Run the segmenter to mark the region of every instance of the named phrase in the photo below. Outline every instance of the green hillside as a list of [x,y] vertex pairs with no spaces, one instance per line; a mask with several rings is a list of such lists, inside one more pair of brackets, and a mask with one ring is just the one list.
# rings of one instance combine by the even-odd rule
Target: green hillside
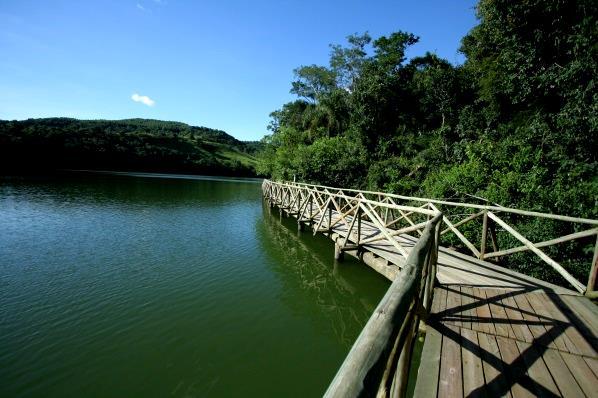
[[81,120],[66,118],[47,118],[19,121],[0,121],[0,173],[28,173],[43,172],[59,169],[132,170],[137,171],[178,172],[215,175],[254,176],[256,160],[253,155],[258,148],[252,143],[245,143],[220,130],[191,126],[184,123],[143,119],[109,120]]

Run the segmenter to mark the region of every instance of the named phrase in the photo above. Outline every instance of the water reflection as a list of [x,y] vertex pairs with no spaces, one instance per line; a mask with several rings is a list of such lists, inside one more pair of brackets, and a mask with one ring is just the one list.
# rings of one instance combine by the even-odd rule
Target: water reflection
[[46,203],[53,208],[58,205],[76,204],[83,205],[93,204],[97,205],[116,204],[120,207],[124,205],[169,207],[194,206],[210,207],[215,206],[222,207],[232,204],[254,204],[259,189],[255,183],[227,183],[215,178],[196,178],[192,180],[180,178],[167,178],[160,175],[139,175],[131,173],[109,174],[76,174],[31,178],[0,178],[0,193],[5,201],[26,196],[29,202],[33,201],[37,204]]
[[320,396],[389,283],[356,261],[334,265],[331,242],[326,237],[314,237],[305,232],[298,239],[295,222],[268,216],[261,207],[260,184],[207,180],[190,180],[100,175],[39,179],[0,179],[0,370],[0,395],[25,397],[110,396],[115,390],[122,396],[162,397],[167,396]]
[[[295,219],[279,218],[278,209],[271,209],[264,203],[263,210],[263,221],[258,224],[258,238],[264,241],[263,247],[273,260],[268,262],[281,280],[283,286],[281,300],[294,311],[309,317],[321,327],[333,334],[348,348],[350,347],[387,289],[389,282],[384,278],[356,260],[349,257],[341,263],[334,261],[332,241],[321,235],[314,237],[310,231],[298,232]],[[320,312],[313,312],[314,304]],[[305,299],[312,302],[305,306]]]

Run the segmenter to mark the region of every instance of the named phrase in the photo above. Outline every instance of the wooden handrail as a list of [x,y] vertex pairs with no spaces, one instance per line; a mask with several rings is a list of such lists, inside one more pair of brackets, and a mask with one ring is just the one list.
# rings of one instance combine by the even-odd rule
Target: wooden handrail
[[[392,209],[410,211],[417,213],[425,214],[433,216],[435,213],[434,211],[418,207],[409,206],[392,204],[388,203],[384,203],[368,199],[358,198],[341,193],[328,192],[327,195],[337,198],[341,198],[347,200],[355,201],[359,200],[363,203],[367,203],[381,207]],[[302,186],[308,191],[312,192],[315,189],[312,187],[318,187],[320,186],[297,183],[273,182],[266,180],[271,184],[276,184],[281,186],[290,188]],[[360,192],[362,191],[347,190],[354,192]],[[334,188],[326,187],[325,188],[332,189]]]
[[[394,372],[400,378],[392,377],[395,388],[403,392],[398,394],[403,397],[406,385],[405,376],[408,372],[413,339],[410,333],[417,330],[415,322],[419,320],[417,312],[422,298],[420,293],[431,294],[433,290],[431,287],[426,288],[426,284],[435,281],[430,277],[435,261],[435,254],[438,242],[435,240],[442,214],[438,213],[428,223],[421,237],[409,254],[405,266],[395,279],[357,339],[326,392],[324,397],[357,397],[380,389],[384,374],[388,372],[388,365],[394,366],[395,360],[400,365]],[[401,357],[389,358],[393,351]],[[426,302],[432,302],[428,297]]]
[[[544,218],[570,222],[594,225],[598,225],[598,220],[582,218],[532,211],[523,210],[500,206],[493,206],[464,203],[447,201],[435,199],[417,197],[413,197],[388,193],[384,193],[373,191],[349,189],[343,189],[343,191],[366,194],[379,195],[384,195],[388,197],[411,201],[416,201],[424,203],[430,203],[448,206],[472,208],[482,210],[486,210],[498,212],[502,212]],[[327,186],[303,183],[297,182],[287,184],[293,184],[299,186],[304,186],[331,189],[336,189]]]
[[558,272],[579,291],[582,293],[585,291],[585,286],[575,279],[559,264],[539,249],[531,242],[524,237],[492,212],[488,212],[488,217],[494,220],[498,224],[519,240],[532,251],[552,267]]
[[[553,245],[584,237],[587,237],[598,234],[598,228],[591,228],[593,229],[578,232],[560,237],[558,238],[536,243],[532,244],[537,248],[539,248]],[[529,246],[524,245],[496,252],[493,252],[485,254],[484,258],[499,257],[507,255],[530,250]]]
[[[598,220],[521,210],[499,206],[479,205],[361,190],[332,188],[326,186],[292,182],[275,182],[264,180],[264,189],[271,189],[274,196],[279,196],[281,192],[288,191],[287,196],[294,199],[288,207],[303,211],[306,204],[305,198],[316,198],[312,204],[317,205],[316,214],[322,215],[319,225],[322,224],[325,208],[332,205],[340,216],[328,228],[342,222],[350,231],[353,219],[358,211],[378,230],[378,234],[364,239],[359,243],[363,245],[381,241],[386,241],[396,248],[405,258],[408,252],[395,237],[410,232],[422,235],[421,214],[428,218],[445,209],[436,206],[449,206],[472,209],[473,214],[460,214],[466,218],[452,222],[446,215],[441,222],[446,226],[439,234],[452,234],[479,260],[494,259],[521,252],[531,252],[549,265],[578,291],[591,297],[598,297],[597,285],[598,275],[598,243],[595,247],[587,283],[581,283],[576,279],[557,262],[547,256],[540,248],[554,245],[573,240],[595,236],[598,240]],[[562,236],[536,243],[524,236],[506,221],[506,214],[513,214],[580,224],[591,224],[591,228],[580,232],[576,226],[567,229],[576,231]],[[522,242],[523,246],[499,249],[495,228],[497,224],[516,241]],[[482,215],[481,242],[477,245],[479,236],[472,235],[471,226],[467,235],[457,228],[473,222],[478,225],[480,221],[473,221]],[[401,205],[398,199],[406,201],[424,203],[419,208],[414,205]],[[488,253],[486,245],[488,236],[492,241],[493,251]],[[400,221],[409,224],[407,228],[399,225]],[[415,221],[411,217],[421,217]],[[350,239],[347,234],[346,241]]]

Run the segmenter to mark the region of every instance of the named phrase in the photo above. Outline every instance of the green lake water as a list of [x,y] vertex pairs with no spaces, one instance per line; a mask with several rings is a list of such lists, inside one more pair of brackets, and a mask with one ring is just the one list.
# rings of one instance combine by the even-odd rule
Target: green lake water
[[175,176],[78,174],[60,177],[0,179],[0,397],[321,397],[358,334],[389,285],[385,279],[357,261],[333,262],[333,243],[326,237],[297,232],[296,222],[287,218],[279,221],[278,211],[271,211],[262,203],[260,182],[253,181]]

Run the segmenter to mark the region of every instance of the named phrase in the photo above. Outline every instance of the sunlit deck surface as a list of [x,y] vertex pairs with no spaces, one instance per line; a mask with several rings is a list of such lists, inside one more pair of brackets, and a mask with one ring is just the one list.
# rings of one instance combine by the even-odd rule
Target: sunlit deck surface
[[[577,292],[513,271],[489,262],[483,261],[447,248],[441,247],[439,253],[437,278],[439,283],[474,286],[481,288],[490,287],[494,288],[525,289],[533,290],[537,289],[546,290],[561,294],[578,295]],[[363,250],[371,252],[378,257],[385,259],[388,263],[388,269],[376,269],[392,281],[405,261],[405,257],[399,253],[395,247],[385,240],[374,243],[362,245]],[[365,220],[362,224],[360,242],[380,234],[379,229]],[[408,252],[417,243],[417,238],[410,235],[402,234],[395,238]],[[338,222],[331,231],[345,238],[347,228],[345,224]],[[357,242],[357,236],[354,228],[348,242]],[[332,216],[333,224],[340,217],[333,211]],[[352,219],[349,215],[348,222]]]
[[586,298],[576,295],[559,294],[539,288],[498,288],[480,287],[470,284],[442,284],[436,288],[432,311],[428,321],[426,338],[419,369],[415,395],[420,397],[503,396],[519,397],[524,396],[596,396],[598,383],[598,358],[595,351],[598,316],[595,306]]
[[[435,289],[434,298],[416,384],[415,397],[521,396],[598,396],[598,310],[595,304],[575,291],[554,285],[472,257],[447,248],[440,248],[437,277],[439,284]],[[387,240],[363,245],[363,250],[369,251],[386,260],[388,269],[376,269],[392,280],[404,262],[404,258]],[[360,242],[381,232],[367,222],[362,222]],[[417,237],[400,234],[399,242],[408,250],[416,243]],[[331,231],[345,238],[347,228],[345,224],[339,223]],[[357,242],[357,234],[353,232],[348,242]],[[340,216],[332,212],[333,223]]]

